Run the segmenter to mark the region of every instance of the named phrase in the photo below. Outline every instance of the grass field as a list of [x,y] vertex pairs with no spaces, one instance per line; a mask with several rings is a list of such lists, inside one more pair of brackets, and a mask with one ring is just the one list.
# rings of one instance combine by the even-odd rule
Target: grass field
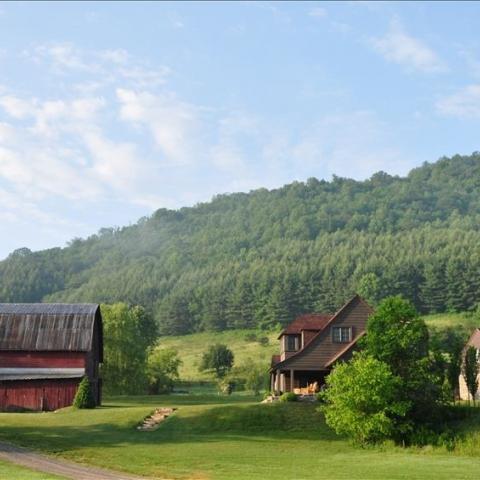
[[[76,461],[158,478],[230,480],[275,478],[315,480],[328,479],[471,479],[478,475],[480,447],[478,421],[472,422],[463,446],[457,453],[431,447],[408,450],[395,447],[357,448],[333,434],[325,424],[315,405],[297,404],[259,404],[256,399],[241,394],[228,397],[193,395],[173,395],[150,397],[120,397],[109,399],[104,407],[90,411],[63,410],[56,413],[20,414],[0,414],[0,435],[2,439]],[[155,432],[140,432],[135,429],[137,423],[159,405],[175,406],[180,409]],[[22,478],[6,474],[0,478]]]
[[[198,370],[202,355],[209,346],[219,342],[226,345],[233,351],[235,358],[235,366],[241,366],[248,358],[262,365],[269,366],[272,355],[278,351],[279,347],[277,338],[279,332],[259,332],[255,330],[232,330],[222,332],[206,332],[180,336],[162,337],[159,342],[162,347],[173,347],[178,351],[183,364],[180,369],[180,378],[185,381],[208,381],[212,380],[212,376],[207,373]],[[248,340],[245,338],[256,334],[257,338],[264,337],[268,337],[268,345],[264,346],[255,340]]]
[[55,476],[50,474],[46,474],[39,472],[32,471],[32,470],[14,465],[8,462],[0,461],[0,479],[25,480],[67,480],[63,477]]
[[[173,347],[178,351],[183,363],[180,369],[180,377],[182,381],[190,382],[211,381],[212,375],[198,370],[202,355],[209,346],[219,342],[225,344],[235,353],[235,366],[241,366],[248,358],[268,368],[271,356],[279,351],[278,332],[260,332],[256,330],[231,330],[222,332],[206,332],[180,336],[162,337],[159,344],[163,347]],[[430,329],[440,329],[458,326],[469,332],[479,325],[480,328],[480,322],[473,315],[466,313],[450,314],[443,314],[429,315],[424,317]],[[269,340],[268,345],[262,346],[258,341],[246,340],[249,335],[254,335],[258,338],[266,336]]]

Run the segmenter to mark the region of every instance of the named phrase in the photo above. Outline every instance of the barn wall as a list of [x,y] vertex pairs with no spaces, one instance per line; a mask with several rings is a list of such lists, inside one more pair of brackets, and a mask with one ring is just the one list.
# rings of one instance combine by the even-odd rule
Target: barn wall
[[59,380],[30,380],[8,381],[0,382],[0,410],[5,411],[20,409],[26,409],[40,411],[50,411],[72,405],[73,401],[80,379],[61,379]]
[[347,327],[353,327],[353,338],[354,342],[365,330],[367,320],[372,311],[369,306],[357,298],[356,298],[348,305],[345,308],[332,323],[327,326],[307,347],[292,358],[288,360],[288,363],[281,369],[318,370],[324,369],[329,360],[346,347],[346,343],[334,343],[332,340],[332,327],[344,326]]
[[15,367],[48,368],[85,368],[86,358],[86,352],[45,352],[36,351],[32,352],[16,351],[0,351],[0,368]]

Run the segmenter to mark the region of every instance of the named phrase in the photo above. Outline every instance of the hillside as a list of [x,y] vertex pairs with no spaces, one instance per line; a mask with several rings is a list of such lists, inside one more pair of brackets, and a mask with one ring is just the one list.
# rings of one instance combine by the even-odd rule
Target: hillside
[[469,156],[456,156],[414,169],[405,177],[394,177],[380,171],[365,182],[336,177],[331,182],[309,179],[304,183],[296,182],[272,191],[261,189],[245,194],[220,195],[210,202],[176,211],[161,209],[130,227],[102,230],[86,239],[73,239],[68,246],[33,253],[26,249],[18,249],[0,264],[0,302],[61,301],[127,302],[144,305],[154,314],[164,334],[182,334],[196,331],[259,327],[271,328],[289,321],[297,314],[308,311],[333,311],[356,290],[373,300],[392,294],[402,294],[411,299],[422,312],[462,311],[476,307],[480,287],[480,153]]

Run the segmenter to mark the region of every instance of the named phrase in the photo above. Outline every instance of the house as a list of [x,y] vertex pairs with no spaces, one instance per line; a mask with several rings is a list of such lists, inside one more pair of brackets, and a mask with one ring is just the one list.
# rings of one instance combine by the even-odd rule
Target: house
[[[473,346],[477,351],[477,358],[479,357],[480,351],[480,329],[476,328],[470,337],[466,344],[463,354],[464,356],[468,347]],[[468,390],[463,373],[460,373],[459,378],[459,396],[460,400],[472,400],[471,395]],[[480,392],[479,390],[475,396],[475,400],[480,400]],[[477,378],[480,385],[480,373]]]
[[282,331],[279,337],[280,343],[280,355],[273,355],[270,372],[271,390],[278,392],[312,393],[317,390],[325,383],[325,378],[338,360],[348,360],[351,356],[359,339],[365,334],[368,317],[373,313],[372,309],[360,296],[356,295],[334,314],[312,314],[302,315],[298,317]]
[[0,410],[55,410],[72,404],[78,385],[84,375],[89,378],[97,404],[101,404],[101,381],[99,375],[99,365],[103,360],[102,318],[98,304],[0,304]]

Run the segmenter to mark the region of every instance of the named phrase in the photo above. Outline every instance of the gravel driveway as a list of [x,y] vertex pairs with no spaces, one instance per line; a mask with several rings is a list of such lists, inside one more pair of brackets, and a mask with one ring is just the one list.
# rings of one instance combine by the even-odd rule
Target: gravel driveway
[[10,462],[36,470],[65,477],[69,479],[78,480],[147,480],[146,477],[131,476],[127,474],[115,472],[94,467],[89,467],[67,461],[54,458],[6,443],[0,442],[0,458]]

